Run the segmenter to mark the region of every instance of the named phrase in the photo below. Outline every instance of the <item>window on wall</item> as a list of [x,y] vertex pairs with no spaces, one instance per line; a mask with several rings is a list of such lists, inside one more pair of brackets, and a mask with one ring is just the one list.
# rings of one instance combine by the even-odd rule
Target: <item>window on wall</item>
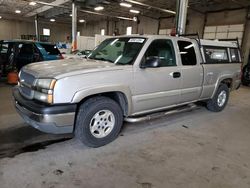
[[101,29],[101,35],[105,35],[105,29]]
[[172,29],[160,29],[159,31],[159,35],[171,35]]
[[132,27],[130,26],[128,27],[127,27],[126,31],[126,35],[132,35]]
[[210,26],[206,26],[204,32],[204,39],[234,39],[238,38],[240,45],[242,42],[242,41],[244,30],[244,25],[242,24],[239,24],[235,25],[228,25]]
[[50,29],[44,28],[43,29],[43,35],[48,36],[50,36]]

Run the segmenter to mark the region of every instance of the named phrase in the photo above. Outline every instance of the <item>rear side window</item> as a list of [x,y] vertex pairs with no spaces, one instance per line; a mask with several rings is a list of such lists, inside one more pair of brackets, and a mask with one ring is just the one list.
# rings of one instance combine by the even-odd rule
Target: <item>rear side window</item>
[[229,59],[228,55],[227,48],[219,47],[204,47],[204,52],[206,63],[229,63]]
[[48,55],[60,55],[60,52],[56,46],[57,45],[48,44],[44,44],[40,43],[40,45],[44,48]]
[[235,63],[239,63],[240,62],[239,51],[237,48],[230,48],[230,53],[232,62]]
[[190,42],[186,41],[178,41],[178,45],[181,58],[182,61],[182,65],[186,65],[188,66],[192,65],[196,65],[197,63],[196,55],[194,47],[194,44]]

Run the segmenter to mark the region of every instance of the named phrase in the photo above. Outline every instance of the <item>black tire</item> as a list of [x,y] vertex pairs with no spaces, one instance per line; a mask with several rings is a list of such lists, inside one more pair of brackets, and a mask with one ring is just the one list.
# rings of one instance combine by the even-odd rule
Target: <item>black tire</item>
[[[95,97],[89,99],[80,106],[79,109],[77,116],[75,127],[75,134],[76,138],[80,140],[81,142],[90,147],[99,147],[107,144],[113,141],[119,135],[123,122],[123,115],[121,107],[113,100],[107,97]],[[95,115],[101,117],[101,112],[106,110],[113,113],[114,120],[113,123],[114,125],[109,134],[104,137],[100,138],[97,138],[98,132],[99,134],[102,130],[101,129],[107,130],[101,126],[104,125],[104,119],[101,121],[94,119]],[[91,129],[93,122],[97,121],[99,125],[95,125],[98,126],[97,131],[91,133]],[[106,122],[110,120],[105,120]],[[96,135],[92,135],[95,134],[96,132]]]
[[[227,104],[229,97],[229,89],[227,85],[225,84],[221,84],[217,90],[213,98],[208,101],[207,102],[207,109],[214,112],[219,112],[223,110]],[[225,102],[220,106],[218,102],[219,95],[223,92],[225,92],[226,96]]]
[[245,78],[246,74],[246,71],[250,71],[246,69],[249,69],[249,67],[245,66],[243,69],[242,73],[243,72],[241,83],[242,81],[242,85],[247,86],[249,85],[249,81]]

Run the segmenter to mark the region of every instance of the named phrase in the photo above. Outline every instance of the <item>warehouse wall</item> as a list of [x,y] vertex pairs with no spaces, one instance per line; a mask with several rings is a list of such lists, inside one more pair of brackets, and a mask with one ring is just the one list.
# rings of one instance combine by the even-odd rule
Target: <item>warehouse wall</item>
[[247,63],[249,54],[250,46],[250,33],[249,35],[250,29],[250,21],[246,19],[247,13],[247,9],[238,9],[240,10],[235,10],[227,11],[212,13],[207,14],[207,18],[206,23],[207,26],[224,25],[243,24],[245,25],[245,29],[243,38],[242,47],[242,52],[244,63],[245,64]]
[[69,24],[50,23],[40,23],[39,26],[40,34],[42,34],[42,30],[43,28],[47,28],[50,29],[50,42],[59,42],[57,41],[64,42],[69,42],[71,41],[67,41],[67,37],[71,38],[71,25]]
[[210,26],[217,25],[225,25],[236,24],[245,23],[246,17],[246,9],[241,9],[237,10],[225,11],[221,12],[209,13],[207,14],[207,18],[206,25]]
[[78,31],[80,31],[81,35],[86,36],[93,36],[96,34],[100,34],[101,30],[101,29],[105,29],[107,35],[113,35],[114,31],[117,29],[119,34],[121,35],[125,35],[126,33],[126,28],[130,26],[132,26],[133,31],[131,32],[134,34],[157,34],[158,32],[158,26],[159,22],[158,20],[146,17],[139,17],[140,22],[139,23],[131,21],[124,20],[114,21],[110,20],[108,21],[104,20],[93,22],[88,22],[84,24],[78,25]]
[[[202,14],[198,12],[193,11],[190,9],[188,13],[187,18],[186,33],[196,33],[198,32],[202,37],[203,33],[204,26],[205,20],[205,14]],[[173,17],[166,18],[162,18],[160,21],[160,29],[171,29],[175,27],[175,19],[176,19],[173,15]]]
[[19,39],[23,33],[24,34],[32,35],[35,33],[35,29],[33,23],[25,21],[13,20],[9,20],[1,19],[0,22],[0,39]]
[[[0,40],[16,39],[20,39],[21,35],[35,35],[35,27],[34,23],[29,21],[11,20],[1,19],[0,22]],[[44,23],[42,22],[39,24],[40,34],[42,34],[42,28],[46,28],[50,29],[51,34],[50,39],[51,42],[62,41],[66,41],[67,37],[67,36],[71,36],[71,25],[66,24],[50,23]]]
[[[208,13],[207,15],[196,12],[191,10],[190,9],[188,13],[187,20],[186,33],[193,33],[197,32],[202,36],[203,36],[204,30],[204,26],[230,25],[237,24],[245,24],[245,29],[243,41],[242,46],[242,52],[244,59],[244,63],[247,63],[250,49],[250,20],[247,21],[246,17],[247,11],[246,9],[240,9],[238,10],[224,11],[220,12]],[[175,27],[175,20],[174,16],[169,18],[161,19],[160,24],[160,29],[170,29]]]

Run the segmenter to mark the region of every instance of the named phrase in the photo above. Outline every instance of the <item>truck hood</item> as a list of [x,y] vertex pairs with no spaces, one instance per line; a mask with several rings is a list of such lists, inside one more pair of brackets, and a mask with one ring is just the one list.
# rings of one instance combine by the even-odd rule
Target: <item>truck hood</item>
[[24,66],[22,70],[26,72],[30,73],[36,77],[37,78],[45,77],[50,78],[60,78],[74,75],[87,73],[105,71],[112,71],[119,70],[123,69],[124,65],[117,65],[109,62],[93,60],[89,59],[68,59],[64,60],[48,61],[44,62],[34,63]]

